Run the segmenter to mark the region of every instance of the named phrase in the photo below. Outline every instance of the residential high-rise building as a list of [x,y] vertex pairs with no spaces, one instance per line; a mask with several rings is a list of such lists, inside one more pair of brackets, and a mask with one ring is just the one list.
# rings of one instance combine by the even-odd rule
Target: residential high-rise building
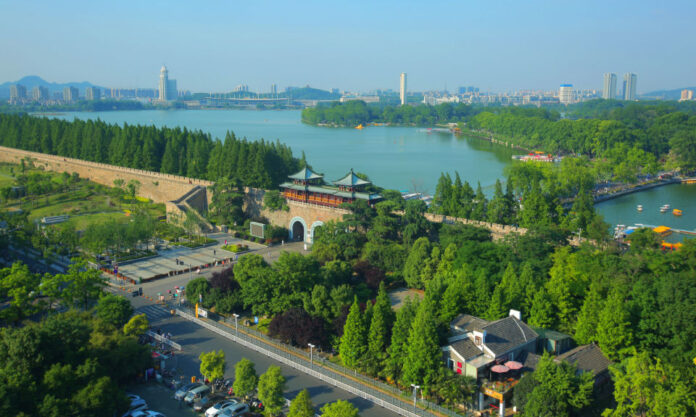
[[271,86],[270,93],[272,95],[276,95],[277,93],[277,86],[276,84],[272,84]]
[[49,99],[49,93],[48,88],[41,86],[37,86],[32,89],[32,99],[35,101],[44,101]]
[[637,75],[632,73],[625,73],[623,77],[623,83],[624,87],[623,96],[624,100],[629,100],[631,101],[636,100],[636,95]]
[[101,96],[101,89],[97,87],[87,87],[85,93],[85,99],[91,101],[96,100],[100,100]]
[[401,73],[400,80],[400,99],[401,105],[406,105],[407,103],[407,74],[405,73]]
[[602,98],[607,99],[615,99],[616,97],[617,78],[616,74],[612,73],[605,73],[604,78]]
[[10,86],[10,102],[17,102],[26,99],[26,87],[22,85],[16,84]]
[[63,97],[62,97],[64,102],[73,102],[78,100],[79,98],[79,92],[78,88],[74,87],[64,87],[63,92]]
[[572,84],[561,84],[559,90],[559,102],[562,104],[569,104],[574,102],[574,93]]
[[168,78],[168,72],[167,67],[163,65],[160,72],[159,91],[159,101],[163,102],[177,100],[178,98],[178,93],[176,80]]
[[681,92],[681,96],[679,101],[684,101],[693,100],[694,94],[693,90],[685,89],[684,88]]

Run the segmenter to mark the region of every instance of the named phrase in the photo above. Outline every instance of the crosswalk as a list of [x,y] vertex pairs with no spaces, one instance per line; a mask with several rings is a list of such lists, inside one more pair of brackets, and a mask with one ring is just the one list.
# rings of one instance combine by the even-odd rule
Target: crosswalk
[[164,319],[171,316],[170,312],[157,305],[146,305],[136,309],[136,314],[146,314],[147,318],[150,323]]

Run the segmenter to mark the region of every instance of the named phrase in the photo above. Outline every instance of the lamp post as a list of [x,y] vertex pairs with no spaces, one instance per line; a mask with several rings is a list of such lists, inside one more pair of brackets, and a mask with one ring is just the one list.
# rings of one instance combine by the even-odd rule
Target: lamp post
[[238,334],[238,319],[240,316],[238,314],[234,313],[233,315],[235,319],[235,329],[237,336]]
[[414,411],[416,408],[417,395],[417,391],[420,387],[419,385],[411,384],[411,387],[413,387],[413,399]]
[[310,366],[313,367],[313,348],[315,348],[315,345],[308,343],[308,345],[310,348]]

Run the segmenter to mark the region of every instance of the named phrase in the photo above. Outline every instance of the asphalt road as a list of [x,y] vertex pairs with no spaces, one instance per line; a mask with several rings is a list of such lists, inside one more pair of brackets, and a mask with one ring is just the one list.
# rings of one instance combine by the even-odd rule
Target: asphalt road
[[[158,328],[165,332],[172,334],[172,340],[182,345],[183,351],[176,356],[176,367],[183,371],[188,379],[192,376],[199,376],[199,353],[222,349],[225,353],[228,366],[226,377],[234,377],[234,364],[244,357],[254,362],[259,376],[271,365],[279,365],[287,381],[286,385],[285,398],[293,399],[302,389],[307,389],[317,410],[326,403],[333,402],[339,399],[348,400],[358,408],[362,416],[370,417],[375,416],[398,416],[396,414],[350,393],[329,385],[320,380],[300,372],[273,360],[257,352],[235,343],[204,328],[177,316],[171,316],[169,312],[141,297],[128,297],[136,310],[136,314],[146,313],[154,330]],[[123,296],[124,292],[111,288],[108,290]]]

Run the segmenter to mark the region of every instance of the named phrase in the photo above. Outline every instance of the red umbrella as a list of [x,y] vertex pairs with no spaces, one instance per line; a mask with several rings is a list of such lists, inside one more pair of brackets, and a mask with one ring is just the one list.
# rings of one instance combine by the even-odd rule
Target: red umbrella
[[491,370],[492,372],[497,373],[505,373],[509,371],[511,369],[504,365],[496,365],[491,368]]
[[523,366],[524,365],[520,363],[515,361],[509,361],[504,364],[504,365],[510,369],[513,370],[518,370],[522,368]]

